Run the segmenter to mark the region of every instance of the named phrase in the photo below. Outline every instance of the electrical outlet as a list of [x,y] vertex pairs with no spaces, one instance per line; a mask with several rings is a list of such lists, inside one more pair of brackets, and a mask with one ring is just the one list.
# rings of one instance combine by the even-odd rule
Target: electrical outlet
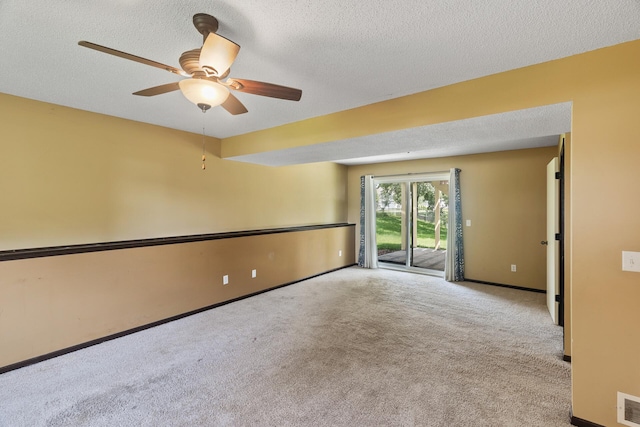
[[257,274],[256,269],[253,269],[251,273],[251,277],[254,278],[256,278]]
[[342,255],[342,250],[339,250],[339,257],[343,256]]
[[466,226],[469,227],[471,226],[471,221],[472,220],[468,219],[466,221]]
[[511,267],[511,272],[516,272],[517,270],[517,266],[514,264],[512,264]]
[[223,283],[223,285],[227,285],[229,283],[229,279],[228,275],[224,275],[222,279]]
[[622,251],[622,270],[625,271],[640,272],[640,252]]

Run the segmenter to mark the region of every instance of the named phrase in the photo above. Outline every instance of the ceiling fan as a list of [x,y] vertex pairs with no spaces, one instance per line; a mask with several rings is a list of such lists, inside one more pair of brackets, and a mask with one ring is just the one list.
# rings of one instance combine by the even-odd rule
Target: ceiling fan
[[246,113],[248,109],[229,90],[287,100],[299,101],[302,94],[301,90],[289,87],[257,81],[244,79],[229,78],[230,68],[239,51],[240,46],[232,41],[217,34],[218,22],[216,18],[207,14],[200,13],[193,16],[193,24],[203,37],[203,47],[183,52],[179,59],[180,69],[134,55],[85,41],[77,42],[81,46],[165,70],[188,78],[175,82],[149,88],[132,93],[139,96],[153,96],[180,90],[187,99],[195,104],[204,112],[210,108],[219,105],[233,115]]

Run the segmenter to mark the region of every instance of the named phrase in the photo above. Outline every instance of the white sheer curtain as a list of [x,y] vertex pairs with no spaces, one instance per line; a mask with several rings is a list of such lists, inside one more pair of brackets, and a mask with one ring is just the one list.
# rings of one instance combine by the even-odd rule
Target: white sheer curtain
[[447,252],[445,268],[445,280],[455,282],[464,280],[464,258],[462,228],[461,198],[460,187],[460,169],[452,168],[450,172],[449,187],[449,213],[447,244]]
[[359,266],[373,269],[378,268],[376,234],[376,213],[375,190],[375,184],[371,175],[361,176],[361,200],[360,223],[360,235]]

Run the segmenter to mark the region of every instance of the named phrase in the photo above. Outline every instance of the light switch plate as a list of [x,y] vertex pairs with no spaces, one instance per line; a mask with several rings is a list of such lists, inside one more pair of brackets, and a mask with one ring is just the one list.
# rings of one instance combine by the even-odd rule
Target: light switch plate
[[468,219],[466,221],[466,226],[469,227],[471,226],[471,221],[472,220]]
[[625,271],[640,272],[640,252],[622,251],[622,270]]
[[223,285],[227,285],[229,283],[229,279],[228,275],[224,275],[223,278]]

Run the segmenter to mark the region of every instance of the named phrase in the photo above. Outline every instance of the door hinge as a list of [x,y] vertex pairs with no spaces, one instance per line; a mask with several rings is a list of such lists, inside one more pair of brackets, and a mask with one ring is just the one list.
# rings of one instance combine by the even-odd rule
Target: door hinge
[[556,241],[560,241],[562,238],[562,237],[561,233],[555,233],[555,239]]
[[561,302],[561,300],[560,295],[555,295],[555,301],[557,302]]
[[562,177],[561,172],[555,172],[555,179],[561,179]]

